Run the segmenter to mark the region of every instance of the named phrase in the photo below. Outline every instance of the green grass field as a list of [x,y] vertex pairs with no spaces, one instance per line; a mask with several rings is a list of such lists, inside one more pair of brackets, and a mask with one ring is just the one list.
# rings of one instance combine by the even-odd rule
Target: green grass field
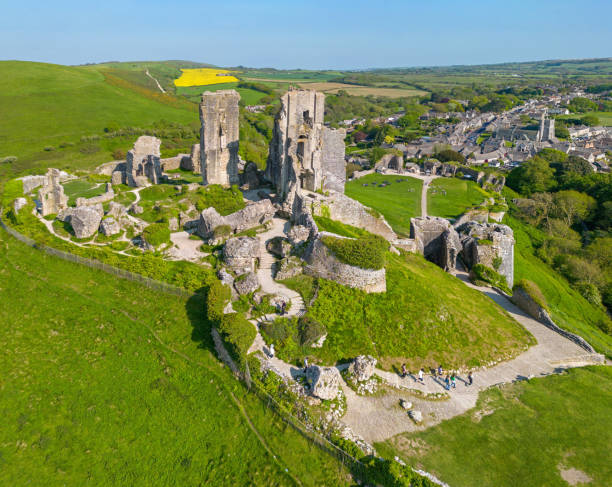
[[[433,180],[428,191],[427,200],[427,209],[429,215],[447,218],[456,218],[472,207],[481,204],[489,195],[473,181],[455,178],[438,178]],[[441,191],[446,191],[445,196]]]
[[[422,181],[414,178],[389,175],[373,174],[348,182],[345,187],[346,195],[379,212],[383,215],[394,231],[401,235],[410,235],[410,218],[421,215],[421,199]],[[381,187],[377,185],[385,181],[392,183],[388,186]]]
[[[12,166],[13,175],[35,168],[53,167],[68,168],[87,168],[113,159],[110,153],[116,148],[129,149],[137,136],[122,140],[101,138],[107,125],[147,127],[162,120],[184,124],[199,124],[196,105],[186,100],[147,89],[123,80],[106,79],[101,70],[38,63],[11,61],[1,61],[0,69],[0,157],[13,155],[19,158]],[[86,144],[81,144],[81,137],[95,135],[100,139]]]
[[[435,367],[440,363],[448,367],[476,366],[521,350],[534,340],[525,330],[487,297],[465,285],[422,257],[414,254],[399,256],[387,254],[387,292],[369,294],[324,280],[319,280],[320,287],[317,299],[306,315],[327,326],[328,335],[323,347],[292,351],[286,358],[299,363],[304,354],[328,364],[347,361],[360,354],[370,354],[380,359],[382,367],[389,370],[405,362],[412,367],[430,366]],[[289,285],[305,295],[305,303],[310,300],[311,293],[307,282],[296,280]],[[282,346],[276,343],[279,356],[283,356]]]
[[580,118],[585,115],[591,115],[595,116],[599,119],[601,126],[612,126],[612,112],[607,112],[595,111],[593,112],[582,113],[578,113],[567,115],[563,115],[556,118],[559,119],[573,119]]
[[507,215],[503,221],[513,229],[516,242],[515,247],[515,283],[522,279],[526,279],[536,283],[544,295],[550,310],[552,319],[561,327],[571,332],[576,333],[583,337],[598,351],[612,358],[612,337],[606,334],[598,328],[597,323],[601,321],[610,319],[602,308],[594,306],[569,285],[567,280],[534,255],[534,245],[546,237],[542,232]]
[[95,183],[81,179],[69,181],[63,184],[65,194],[69,197],[68,202],[69,206],[76,206],[76,199],[80,197],[89,198],[103,194],[106,189],[106,185],[103,183]]
[[54,258],[20,243],[0,230],[0,337],[5,352],[0,356],[1,383],[0,408],[4,423],[0,431],[0,485],[294,485],[297,477],[303,485],[347,485],[346,472],[334,461],[278,419],[242,388],[218,362],[212,351],[209,323],[204,319],[202,298],[182,299],[147,289],[137,284]]
[[[475,409],[420,433],[399,435],[385,443],[376,445],[379,452],[389,456],[397,454],[410,464],[423,468],[453,486],[474,487],[507,487],[532,486],[565,487],[569,485],[609,486],[612,475],[612,414],[610,408],[612,393],[612,368],[604,366],[570,370],[565,374],[535,379],[485,391],[481,395]],[[574,468],[591,478],[587,483],[569,483],[561,478],[561,472]]]
[[232,83],[226,83],[202,86],[182,87],[177,87],[176,90],[177,94],[187,97],[189,100],[200,103],[201,94],[205,91],[212,91],[234,89],[240,94],[241,100],[245,105],[257,105],[259,102],[266,94],[255,90],[238,87],[239,82],[234,82]]

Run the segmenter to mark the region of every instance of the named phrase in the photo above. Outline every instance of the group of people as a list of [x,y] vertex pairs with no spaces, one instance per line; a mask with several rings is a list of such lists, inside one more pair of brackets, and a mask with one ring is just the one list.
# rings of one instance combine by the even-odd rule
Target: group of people
[[[438,376],[440,378],[444,377],[443,381],[445,385],[446,390],[450,390],[452,388],[456,388],[457,375],[454,372],[448,373],[444,376],[444,372],[443,368],[440,364],[437,369],[431,372],[434,377]],[[417,379],[420,383],[424,384],[424,377],[425,371],[422,367],[417,374]],[[473,385],[473,376],[471,371],[470,371],[465,382],[466,387]],[[401,377],[405,378],[409,373],[407,369],[406,364],[402,364],[401,371]]]

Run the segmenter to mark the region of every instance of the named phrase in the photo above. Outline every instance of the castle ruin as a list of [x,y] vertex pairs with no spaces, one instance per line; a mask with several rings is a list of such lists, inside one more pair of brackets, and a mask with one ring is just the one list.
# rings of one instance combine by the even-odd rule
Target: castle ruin
[[300,189],[311,191],[322,191],[331,190],[343,193],[345,181],[345,131],[340,129],[336,130],[325,127],[323,123],[325,95],[311,90],[292,89],[281,97],[281,109],[276,118],[265,175],[267,179],[275,185],[281,200],[292,207],[296,192]]
[[60,183],[61,172],[58,169],[50,168],[44,177],[42,186],[38,192],[38,199],[40,203],[40,212],[43,217],[51,214],[56,214],[67,207],[68,201],[68,197],[65,195],[63,186]]
[[112,184],[118,184],[122,183],[134,187],[146,187],[149,183],[156,184],[160,182],[162,175],[162,171],[160,159],[160,152],[161,140],[152,136],[140,136],[135,143],[133,149],[127,152],[125,170],[123,171],[119,169],[115,170],[112,175]]
[[201,123],[200,147],[201,171],[204,185],[211,184],[219,184],[225,186],[239,184],[238,165],[239,159],[238,155],[239,143],[239,105],[240,95],[234,90],[222,90],[214,92],[203,92],[199,110]]

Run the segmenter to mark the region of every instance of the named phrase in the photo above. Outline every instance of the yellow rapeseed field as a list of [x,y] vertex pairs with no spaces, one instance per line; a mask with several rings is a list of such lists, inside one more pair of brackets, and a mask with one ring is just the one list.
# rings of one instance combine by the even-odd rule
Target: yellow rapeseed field
[[195,69],[182,69],[182,74],[178,79],[174,80],[174,84],[178,87],[201,86],[215,84],[235,82],[239,81],[236,77],[232,76],[228,70],[217,69],[213,68],[199,68]]

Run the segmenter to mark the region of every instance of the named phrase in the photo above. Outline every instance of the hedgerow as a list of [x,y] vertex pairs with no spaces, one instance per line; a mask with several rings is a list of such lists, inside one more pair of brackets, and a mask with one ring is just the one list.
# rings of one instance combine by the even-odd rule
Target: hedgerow
[[231,313],[223,315],[218,325],[218,329],[224,341],[228,346],[229,351],[233,358],[242,363],[246,358],[247,353],[255,338],[257,333],[254,325],[248,321],[243,313]]

